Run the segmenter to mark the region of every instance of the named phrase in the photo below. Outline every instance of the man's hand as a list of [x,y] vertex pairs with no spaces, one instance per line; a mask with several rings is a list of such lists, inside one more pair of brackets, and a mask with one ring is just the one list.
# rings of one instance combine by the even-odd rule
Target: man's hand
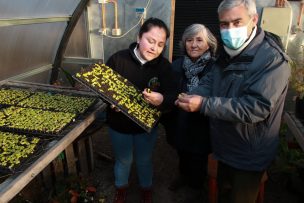
[[180,93],[182,94],[179,94],[178,98],[175,102],[175,103],[177,106],[185,111],[190,112],[195,112],[200,111],[201,106],[203,101],[203,97],[196,95],[188,95],[184,93]]

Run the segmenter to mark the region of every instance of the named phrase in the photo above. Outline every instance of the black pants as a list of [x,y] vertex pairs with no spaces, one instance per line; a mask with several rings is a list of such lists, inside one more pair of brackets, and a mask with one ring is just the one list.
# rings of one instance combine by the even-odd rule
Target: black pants
[[187,184],[191,187],[196,188],[202,188],[204,185],[207,175],[208,154],[199,154],[181,150],[177,150],[177,151],[179,158],[179,167],[180,173],[182,178],[185,182]]
[[217,178],[219,193],[219,203],[255,203],[258,195],[260,183],[263,175],[265,171],[247,171],[234,168],[228,165],[218,161],[218,171]]

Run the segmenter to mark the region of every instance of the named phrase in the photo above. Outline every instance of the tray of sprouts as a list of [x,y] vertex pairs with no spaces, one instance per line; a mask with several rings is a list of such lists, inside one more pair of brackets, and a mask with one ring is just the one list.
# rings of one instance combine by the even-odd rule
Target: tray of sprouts
[[0,106],[15,105],[20,101],[30,96],[32,93],[31,91],[23,89],[13,89],[3,88],[4,87],[0,88]]
[[89,88],[98,94],[102,98],[108,102],[114,105],[118,108],[127,116],[146,131],[149,133],[159,120],[161,113],[158,109],[146,102],[143,97],[142,92],[129,81],[112,69],[104,64],[93,64],[86,68],[85,68],[74,76],[75,79]]
[[0,173],[12,173],[17,172],[25,168],[27,164],[29,164],[35,160],[43,151],[45,146],[46,146],[46,142],[42,139],[35,137],[28,137],[27,135],[8,132],[0,131]]
[[54,112],[45,110],[29,108],[18,107],[10,106],[11,107],[2,108],[0,112],[0,129],[7,131],[19,133],[27,133],[35,135],[57,135],[69,124],[75,120],[75,113],[59,112]]
[[48,91],[49,92],[42,91],[38,91],[36,92],[35,92],[30,96],[26,98],[19,102],[18,102],[17,106],[29,108],[36,108],[40,109],[60,112],[73,113],[78,115],[79,114],[84,114],[90,107],[96,103],[97,99],[96,97],[81,96],[75,95],[69,95]]

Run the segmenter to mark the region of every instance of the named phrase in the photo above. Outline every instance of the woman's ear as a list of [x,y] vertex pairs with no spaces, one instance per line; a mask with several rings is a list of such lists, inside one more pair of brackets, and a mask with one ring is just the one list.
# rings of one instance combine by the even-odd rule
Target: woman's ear
[[139,44],[140,40],[139,36],[137,36],[137,44]]

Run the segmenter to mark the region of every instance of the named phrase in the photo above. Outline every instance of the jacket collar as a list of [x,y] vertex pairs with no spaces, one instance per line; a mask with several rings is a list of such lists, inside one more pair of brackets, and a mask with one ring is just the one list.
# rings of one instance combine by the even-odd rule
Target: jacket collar
[[[250,63],[253,61],[259,46],[261,46],[263,39],[264,41],[265,34],[263,30],[258,27],[256,35],[254,38],[240,54],[232,58],[226,53],[224,49],[222,49],[219,57],[218,58],[218,62],[221,66],[222,67],[226,68],[229,64],[240,63]],[[234,66],[233,70],[247,70],[245,66]]]

